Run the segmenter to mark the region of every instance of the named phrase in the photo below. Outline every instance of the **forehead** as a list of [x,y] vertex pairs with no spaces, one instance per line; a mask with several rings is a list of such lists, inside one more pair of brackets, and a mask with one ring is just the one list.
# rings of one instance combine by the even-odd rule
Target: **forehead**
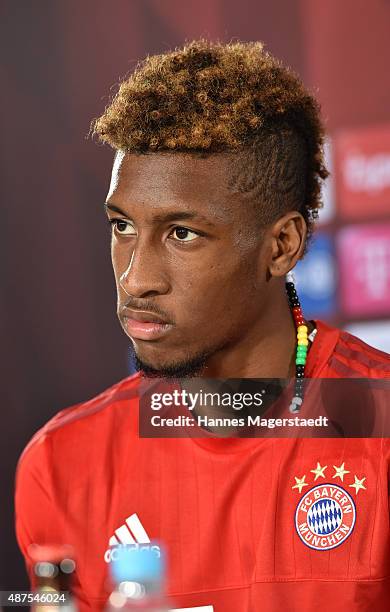
[[207,157],[199,157],[192,154],[176,153],[126,154],[118,151],[114,161],[108,199],[115,204],[141,205],[155,209],[174,205],[184,209],[189,206],[222,220],[242,213],[245,206],[237,195],[229,191],[229,174],[233,158],[226,154],[214,154]]

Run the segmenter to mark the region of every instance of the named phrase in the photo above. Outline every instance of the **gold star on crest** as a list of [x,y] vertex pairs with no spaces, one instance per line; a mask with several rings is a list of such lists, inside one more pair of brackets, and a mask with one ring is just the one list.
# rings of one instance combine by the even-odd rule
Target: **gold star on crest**
[[296,482],[296,484],[292,486],[292,489],[297,488],[299,489],[299,493],[301,493],[302,489],[304,486],[308,486],[308,483],[305,482],[306,475],[305,474],[302,478],[294,477]]
[[325,476],[324,472],[327,468],[329,466],[321,466],[319,462],[317,462],[317,467],[314,469],[309,471],[316,475],[315,476],[314,481],[315,481],[320,477],[325,478]]
[[358,493],[360,489],[362,489],[366,490],[366,488],[363,483],[366,479],[366,477],[361,478],[363,479],[358,479],[356,475],[353,477],[355,478],[355,482],[353,484],[349,485],[351,488],[355,488],[356,495]]
[[344,475],[348,473],[350,473],[350,471],[346,470],[345,467],[345,462],[343,462],[340,467],[338,467],[334,465],[335,473],[333,476],[333,478],[335,478],[339,477],[342,482],[344,479]]

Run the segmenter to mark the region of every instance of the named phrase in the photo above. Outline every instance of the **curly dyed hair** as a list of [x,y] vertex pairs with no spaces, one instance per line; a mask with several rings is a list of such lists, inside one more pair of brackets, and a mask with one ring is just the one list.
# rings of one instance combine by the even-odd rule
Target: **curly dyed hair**
[[92,123],[93,133],[116,149],[132,153],[171,152],[184,152],[205,155],[230,152],[235,154],[228,187],[261,205],[261,223],[269,223],[288,210],[298,210],[304,217],[311,234],[313,221],[322,205],[320,198],[321,181],[328,175],[323,156],[324,131],[317,102],[307,91],[298,76],[268,53],[260,42],[248,43],[239,42],[224,44],[201,40],[194,41],[175,51],[148,57],[138,65],[130,77],[122,81],[118,92],[101,117]]

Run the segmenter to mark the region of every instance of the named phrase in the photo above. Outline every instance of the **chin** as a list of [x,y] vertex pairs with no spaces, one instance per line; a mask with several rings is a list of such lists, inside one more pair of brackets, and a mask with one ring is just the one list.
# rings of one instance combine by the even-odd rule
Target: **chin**
[[162,362],[156,359],[149,359],[137,352],[135,355],[137,370],[142,372],[144,376],[155,378],[184,378],[201,376],[206,366],[206,361],[209,356],[209,352],[203,352],[192,356],[188,355],[182,357],[168,362]]

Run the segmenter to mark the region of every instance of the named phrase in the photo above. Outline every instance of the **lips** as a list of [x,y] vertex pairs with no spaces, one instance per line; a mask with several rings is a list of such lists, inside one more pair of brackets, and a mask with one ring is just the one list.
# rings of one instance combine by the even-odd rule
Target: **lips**
[[157,315],[144,311],[136,311],[128,309],[123,310],[123,319],[125,328],[128,335],[133,339],[146,340],[156,340],[165,336],[172,327],[172,325]]
[[135,310],[130,309],[126,307],[123,311],[124,316],[135,321],[151,323],[166,324],[168,323],[168,321],[157,315],[147,311]]

